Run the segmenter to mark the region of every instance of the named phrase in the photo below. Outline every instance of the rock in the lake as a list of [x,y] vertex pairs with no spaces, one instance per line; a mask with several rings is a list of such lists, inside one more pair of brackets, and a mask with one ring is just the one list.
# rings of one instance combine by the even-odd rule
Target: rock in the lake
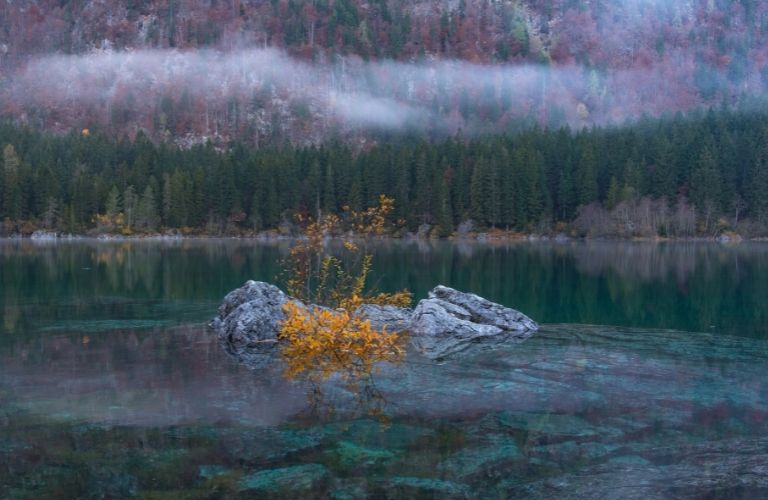
[[[538,325],[532,320],[521,312],[490,301],[474,294],[461,292],[445,286],[436,286],[429,294],[429,299],[438,299],[463,308],[470,314],[471,321],[482,324],[488,324],[496,326],[505,331],[532,332],[538,330]],[[530,333],[524,336],[529,337]]]
[[385,306],[370,304],[366,304],[359,307],[355,314],[361,316],[370,321],[372,327],[376,330],[380,330],[384,329],[388,332],[401,332],[409,330],[411,321],[412,314],[411,310],[394,306]]
[[[480,339],[493,337],[497,340],[510,341],[528,338],[539,328],[536,323],[520,312],[489,301],[476,295],[462,292],[439,285],[429,293],[429,298],[421,301],[414,311],[397,307],[368,304],[361,306],[355,313],[369,320],[374,329],[392,332],[409,331],[412,343],[428,357],[434,359],[441,358],[464,349],[471,343]],[[283,305],[291,298],[274,285],[262,282],[248,281],[244,286],[228,294],[219,309],[219,315],[211,324],[228,351],[249,366],[261,368],[269,365],[276,350],[279,324],[284,318]],[[321,308],[311,304],[308,308]]]
[[443,286],[438,286],[430,292],[429,298],[419,302],[413,314],[410,330],[413,342],[426,356],[434,359],[446,356],[463,349],[468,343],[485,338],[503,335],[518,339],[529,338],[538,328],[538,324],[520,312],[489,301],[474,294],[465,293]]
[[248,281],[244,286],[228,294],[219,309],[219,316],[213,321],[212,325],[221,339],[235,346],[251,347],[262,346],[266,344],[276,344],[277,340],[278,325],[284,318],[283,306],[289,300],[285,293],[275,286],[264,282]]

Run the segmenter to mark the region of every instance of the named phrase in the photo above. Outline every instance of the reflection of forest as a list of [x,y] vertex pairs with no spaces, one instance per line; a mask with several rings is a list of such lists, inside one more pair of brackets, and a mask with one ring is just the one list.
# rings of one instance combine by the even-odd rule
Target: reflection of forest
[[[727,246],[709,243],[567,242],[502,243],[406,241],[385,241],[378,243],[371,282],[378,291],[412,290],[417,301],[438,283],[480,294],[492,300],[518,309],[543,323],[587,323],[713,331],[745,335],[768,336],[768,316],[763,305],[768,294],[768,246],[756,243]],[[177,323],[202,322],[212,316],[221,297],[248,279],[275,281],[287,243],[258,243],[242,240],[181,240],[166,242],[81,242],[41,245],[26,241],[0,242],[0,332],[34,332],[60,324],[61,320],[170,320]]]

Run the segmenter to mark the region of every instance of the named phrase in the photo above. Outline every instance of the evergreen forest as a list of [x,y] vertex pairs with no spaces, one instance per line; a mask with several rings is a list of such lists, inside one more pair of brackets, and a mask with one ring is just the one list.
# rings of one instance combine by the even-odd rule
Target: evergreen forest
[[402,234],[419,230],[434,237],[447,237],[457,232],[563,233],[575,236],[606,237],[712,237],[733,231],[748,238],[768,234],[768,114],[722,110],[699,111],[666,119],[642,119],[626,126],[576,130],[535,128],[513,135],[431,140],[421,137],[386,137],[369,147],[355,147],[338,140],[318,146],[274,145],[256,148],[236,143],[225,149],[203,144],[187,148],[152,142],[140,133],[135,140],[120,140],[88,130],[58,136],[6,124],[0,125],[3,168],[0,178],[0,216],[3,234],[28,234],[41,229],[76,234],[138,234],[171,233],[217,235],[250,235],[265,231],[290,232],[295,216],[358,210],[377,205],[381,193],[396,199],[392,218]]

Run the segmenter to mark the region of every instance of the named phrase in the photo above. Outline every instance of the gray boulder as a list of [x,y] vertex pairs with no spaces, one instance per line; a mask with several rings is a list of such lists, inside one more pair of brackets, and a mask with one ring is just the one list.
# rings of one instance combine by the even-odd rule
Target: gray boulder
[[[519,311],[494,303],[475,294],[460,292],[454,289],[440,285],[434,288],[429,294],[429,299],[438,299],[460,307],[469,313],[471,321],[477,323],[494,325],[505,331],[532,332],[538,330],[538,324]],[[528,333],[525,338],[532,334]]]
[[409,330],[411,322],[412,312],[410,309],[401,308],[393,306],[383,306],[371,304],[366,304],[359,307],[355,314],[361,316],[370,321],[372,327],[376,330],[386,329],[387,332],[401,332]]
[[[437,359],[465,349],[470,343],[483,339],[492,338],[496,341],[513,341],[530,337],[538,328],[536,323],[520,312],[489,301],[473,294],[465,293],[439,285],[429,293],[429,298],[421,301],[414,311],[397,307],[368,304],[361,306],[355,313],[369,320],[374,329],[392,332],[410,331],[411,342],[427,357]],[[211,324],[226,350],[251,367],[260,368],[270,366],[277,351],[279,323],[285,318],[283,307],[286,302],[292,299],[274,285],[262,282],[249,281],[240,288],[228,294],[220,307],[218,316]],[[303,306],[313,309],[322,307],[317,305]]]
[[443,286],[438,286],[430,292],[429,298],[419,302],[413,314],[410,329],[412,343],[426,356],[435,360],[462,350],[475,341],[492,337],[501,337],[520,340],[530,337],[539,327],[535,322],[520,312],[492,302],[473,294],[465,293]]
[[236,347],[265,347],[274,346],[277,341],[278,324],[284,319],[283,305],[288,301],[288,297],[276,286],[262,282],[248,281],[240,288],[235,290],[227,295],[219,309],[219,316],[212,322],[212,326],[216,331],[219,338]]

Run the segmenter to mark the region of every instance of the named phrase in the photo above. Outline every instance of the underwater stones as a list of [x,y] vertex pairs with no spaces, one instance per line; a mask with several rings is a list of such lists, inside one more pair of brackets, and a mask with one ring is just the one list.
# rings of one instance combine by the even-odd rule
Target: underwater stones
[[555,444],[548,444],[534,447],[528,451],[531,457],[539,459],[545,463],[556,464],[569,463],[576,463],[580,461],[594,461],[610,455],[620,449],[619,445],[590,441],[585,442],[573,441],[568,441]]
[[765,498],[768,490],[768,439],[751,437],[672,446],[649,449],[643,456],[633,455],[616,456],[602,463],[588,462],[592,465],[558,475],[517,486],[505,493],[511,497],[580,498],[609,498],[636,499],[659,498]]
[[396,457],[395,453],[385,449],[371,448],[347,441],[340,441],[337,446],[330,454],[338,461],[340,465],[346,468],[354,468],[378,466],[393,461]]
[[522,462],[526,459],[512,437],[504,435],[488,435],[482,447],[464,449],[455,453],[440,465],[439,469],[453,477],[469,478],[481,474],[487,474],[496,469],[510,470],[513,464]]
[[103,467],[89,472],[87,483],[87,491],[95,498],[125,498],[137,496],[139,491],[138,482],[137,478],[112,467]]
[[434,435],[434,431],[430,428],[394,422],[385,424],[371,419],[360,419],[352,421],[331,423],[323,427],[321,434],[323,439],[334,441],[345,441],[355,443],[368,448],[374,448],[401,449],[409,447],[424,439],[431,439]]
[[470,498],[469,489],[467,486],[449,481],[437,479],[405,476],[399,476],[393,478],[389,481],[388,488],[393,494],[394,498],[438,498],[457,499]]
[[241,491],[257,494],[274,495],[292,493],[310,492],[317,489],[329,476],[328,470],[320,464],[306,464],[273,469],[262,470],[243,477],[239,483]]
[[227,450],[227,456],[233,459],[238,458],[253,462],[258,462],[282,460],[291,455],[304,453],[319,446],[321,437],[309,432],[298,430],[280,430],[272,428],[259,428],[245,432],[234,430],[221,433],[216,440]]
[[530,337],[539,327],[535,322],[520,312],[489,301],[474,294],[465,293],[443,286],[438,286],[429,293],[429,298],[419,302],[412,316],[410,331],[413,343],[429,358],[440,358],[463,349],[468,343],[485,338],[506,335],[513,338],[522,339]]
[[632,466],[652,466],[651,462],[644,458],[640,456],[636,455],[628,455],[624,456],[620,456],[614,457],[608,460],[609,464],[627,465]]
[[562,414],[538,413],[517,414],[508,412],[503,412],[497,416],[498,422],[502,429],[523,429],[566,439],[580,440],[596,438],[602,435],[614,437],[622,435],[621,429],[609,427],[596,427],[579,416]]
[[200,465],[198,468],[198,477],[202,479],[207,480],[227,475],[232,473],[231,470],[221,465]]

